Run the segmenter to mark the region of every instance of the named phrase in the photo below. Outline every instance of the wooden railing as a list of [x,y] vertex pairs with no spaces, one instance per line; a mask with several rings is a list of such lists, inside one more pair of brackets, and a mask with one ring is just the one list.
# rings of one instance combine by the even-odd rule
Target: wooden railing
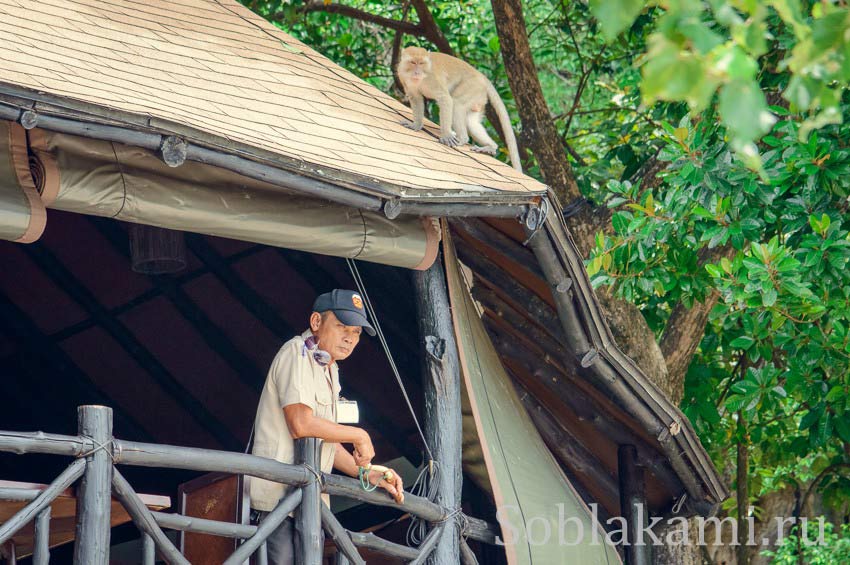
[[[20,454],[37,453],[69,456],[75,459],[45,490],[0,488],[0,500],[27,501],[27,505],[0,526],[0,548],[25,525],[35,520],[34,565],[43,565],[49,562],[49,526],[51,502],[79,479],[76,537],[74,551],[74,564],[107,565],[109,557],[111,498],[115,497],[126,510],[142,534],[143,564],[152,565],[157,555],[169,563],[184,565],[189,563],[162,530],[169,529],[235,538],[242,541],[224,564],[241,565],[253,555],[259,565],[267,564],[266,539],[294,511],[302,554],[300,561],[306,565],[321,565],[322,559],[321,530],[325,532],[338,548],[338,563],[365,564],[356,547],[361,547],[409,560],[412,564],[424,563],[442,535],[457,535],[454,521],[459,515],[424,498],[407,493],[402,504],[397,503],[384,491],[364,492],[358,480],[320,472],[319,462],[321,441],[315,438],[304,438],[296,441],[296,464],[286,464],[253,455],[195,448],[122,441],[112,436],[112,409],[102,406],[80,406],[78,410],[78,436],[68,436],[51,434],[0,431],[0,451]],[[258,526],[215,521],[151,511],[115,466],[120,465],[166,468],[248,475],[294,486]],[[374,505],[392,506],[430,523],[431,530],[418,548],[393,543],[373,535],[347,531],[320,498],[322,492],[354,499]],[[458,556],[454,562],[475,563],[464,537],[494,544],[496,532],[493,526],[481,520],[462,516],[465,526]]]

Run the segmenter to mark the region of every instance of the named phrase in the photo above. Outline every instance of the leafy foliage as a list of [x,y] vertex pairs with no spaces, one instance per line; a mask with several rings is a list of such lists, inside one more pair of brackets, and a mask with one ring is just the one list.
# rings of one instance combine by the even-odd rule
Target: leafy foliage
[[[795,531],[792,535],[785,537],[779,548],[775,551],[764,551],[763,556],[771,558],[772,565],[796,565],[801,562],[810,565],[831,565],[850,562],[850,525],[844,524],[837,528],[832,523],[825,523],[823,544],[815,543],[806,544],[799,532]],[[817,525],[809,523],[808,539],[813,542],[819,533],[811,531],[817,529]]]
[[[769,131],[776,118],[770,111],[762,87],[766,85],[782,94],[793,112],[804,115],[798,133],[803,140],[813,129],[842,121],[841,96],[850,78],[850,10],[842,3],[783,0],[751,1],[701,0],[674,0],[662,3],[649,2],[644,5],[659,12],[656,28],[649,38],[649,49],[642,61],[642,90],[647,104],[657,100],[685,101],[695,114],[707,108],[717,92],[719,113],[730,134],[731,144],[752,168],[760,165],[755,142]],[[644,3],[622,0],[598,0],[593,4],[604,33],[610,39],[629,27]]]

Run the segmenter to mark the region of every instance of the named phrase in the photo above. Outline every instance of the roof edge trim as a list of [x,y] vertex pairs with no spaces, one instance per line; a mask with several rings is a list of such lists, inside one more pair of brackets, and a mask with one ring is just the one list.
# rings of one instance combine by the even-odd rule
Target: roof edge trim
[[[110,108],[74,99],[50,96],[24,88],[0,82],[0,117],[20,122],[21,114],[28,110],[38,115],[37,126],[46,129],[55,129],[44,123],[44,118],[62,119],[92,127],[111,127],[125,130],[129,134],[167,137],[172,136],[183,137],[194,147],[269,167],[280,172],[332,186],[337,189],[383,199],[399,199],[397,190],[409,190],[409,187],[388,183],[360,174],[310,164],[301,159],[293,158],[202,131],[186,125],[158,118]],[[527,204],[544,196],[546,192],[499,193],[485,186],[470,185],[466,193],[451,192],[445,195],[433,195],[426,198],[402,196],[401,200],[407,202],[449,203],[458,201],[468,204]],[[61,132],[94,137],[91,133],[85,133],[76,130]],[[133,141],[112,140],[137,146]],[[293,188],[285,184],[260,178],[267,181]]]

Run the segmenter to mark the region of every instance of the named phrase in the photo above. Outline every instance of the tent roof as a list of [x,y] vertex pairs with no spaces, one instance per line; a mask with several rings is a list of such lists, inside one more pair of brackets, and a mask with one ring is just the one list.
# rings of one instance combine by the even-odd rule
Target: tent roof
[[48,0],[40,3],[0,0],[0,100],[36,103],[39,110],[131,126],[137,129],[177,135],[211,148],[254,158],[353,190],[389,197],[524,202],[546,193],[546,186],[492,158],[463,149],[449,148],[436,142],[437,130],[431,125],[417,134],[398,123],[411,115],[407,107],[282,31],[233,0],[209,1]]

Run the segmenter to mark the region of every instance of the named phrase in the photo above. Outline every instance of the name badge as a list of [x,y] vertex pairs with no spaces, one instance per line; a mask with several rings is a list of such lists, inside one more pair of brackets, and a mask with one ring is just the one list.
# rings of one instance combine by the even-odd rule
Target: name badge
[[355,424],[359,423],[359,411],[357,402],[351,400],[341,399],[338,401],[337,422],[341,424]]

